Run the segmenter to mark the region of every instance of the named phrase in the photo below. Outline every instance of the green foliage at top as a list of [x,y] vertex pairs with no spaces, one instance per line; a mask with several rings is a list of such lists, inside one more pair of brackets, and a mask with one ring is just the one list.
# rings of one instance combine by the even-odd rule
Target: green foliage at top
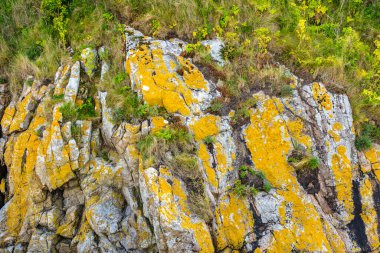
[[[69,54],[66,49],[69,45],[76,53],[88,46],[95,47],[106,44],[110,50],[108,59],[112,62],[111,76],[123,70],[122,57],[124,24],[128,22],[145,33],[161,38],[179,37],[191,43],[186,48],[187,53],[203,50],[199,45],[200,40],[221,37],[225,43],[222,54],[227,64],[222,68],[225,94],[234,98],[239,97],[253,88],[261,88],[269,80],[261,72],[277,68],[273,62],[279,61],[306,80],[320,80],[328,84],[337,84],[348,92],[355,108],[355,119],[360,123],[370,119],[377,121],[380,117],[380,21],[380,1],[362,0],[347,1],[339,0],[310,0],[306,1],[294,0],[281,1],[277,0],[232,0],[228,1],[210,0],[154,0],[148,1],[121,0],[3,0],[0,11],[0,77],[10,82],[13,94],[20,91],[24,79],[30,74],[40,78],[52,78],[59,64],[66,61]],[[98,85],[108,91],[116,87],[113,83],[105,81]],[[290,95],[290,89],[284,88],[280,93],[285,96]],[[281,81],[281,86],[288,84]]]
[[374,124],[368,123],[368,122],[361,125],[361,131],[360,135],[356,137],[355,144],[356,148],[360,151],[364,151],[369,149],[370,148],[371,148],[373,142],[375,142],[380,143],[380,127],[378,127]]

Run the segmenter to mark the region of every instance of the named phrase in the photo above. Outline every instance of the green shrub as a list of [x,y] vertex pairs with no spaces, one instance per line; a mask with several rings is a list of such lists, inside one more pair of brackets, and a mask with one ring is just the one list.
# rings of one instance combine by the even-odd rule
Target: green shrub
[[75,105],[71,102],[67,102],[63,104],[59,109],[62,114],[63,120],[63,122],[67,122],[69,121],[74,122],[77,120],[78,116],[78,114]]
[[95,109],[94,100],[91,96],[90,98],[87,98],[83,104],[78,106],[75,105],[71,102],[67,102],[62,105],[59,109],[62,114],[63,120],[63,122],[74,122],[79,119],[80,120],[85,120],[90,119],[97,116]]
[[26,53],[27,57],[31,60],[33,61],[37,59],[42,53],[43,51],[43,47],[40,42],[35,42],[37,43],[33,43],[30,47],[27,48]]
[[98,116],[96,114],[94,100],[91,96],[90,98],[87,98],[84,103],[76,108],[75,107],[78,117],[78,119],[83,120]]
[[370,149],[372,145],[372,141],[370,137],[366,135],[361,135],[363,136],[358,136],[355,141],[355,145],[358,151],[364,151]]

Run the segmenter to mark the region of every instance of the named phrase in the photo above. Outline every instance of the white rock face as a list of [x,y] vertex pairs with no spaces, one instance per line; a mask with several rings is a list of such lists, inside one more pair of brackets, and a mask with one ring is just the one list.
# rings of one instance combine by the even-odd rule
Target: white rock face
[[201,41],[201,44],[205,46],[209,46],[211,49],[210,55],[220,66],[224,66],[225,62],[222,56],[221,50],[222,50],[224,46],[224,42],[219,39],[212,39],[214,40],[209,40]]
[[71,71],[70,78],[65,90],[64,97],[66,102],[75,102],[79,87],[80,79],[80,62],[78,61],[71,67]]

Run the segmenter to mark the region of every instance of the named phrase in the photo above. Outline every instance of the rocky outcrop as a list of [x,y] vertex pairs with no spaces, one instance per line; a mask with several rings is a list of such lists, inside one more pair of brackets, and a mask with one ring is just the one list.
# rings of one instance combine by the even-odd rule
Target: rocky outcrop
[[[376,144],[367,152],[358,152],[353,144],[355,138],[350,104],[346,95],[330,93],[322,83],[303,84],[294,76],[293,95],[286,97],[274,97],[259,91],[250,98],[257,102],[249,110],[249,123],[237,128],[232,122],[234,113],[222,116],[206,113],[211,101],[220,95],[216,88],[189,59],[182,56],[187,43],[176,39],[167,41],[150,38],[131,28],[127,28],[125,66],[131,81],[131,87],[148,105],[161,107],[171,114],[170,118],[155,116],[138,123],[126,122],[114,124],[106,92],[98,91],[93,97],[99,117],[71,121],[64,118],[60,108],[66,103],[81,104],[87,98],[77,96],[81,86],[81,77],[88,75],[91,80],[99,72],[102,78],[110,67],[103,56],[106,48],[83,50],[80,61],[59,68],[53,83],[46,85],[36,80],[26,83],[20,96],[10,102],[0,97],[1,130],[0,149],[6,175],[1,182],[1,189],[6,200],[0,211],[0,252],[266,252],[363,252],[376,251],[379,246],[380,185],[380,146]],[[187,130],[193,138],[192,171],[181,171],[184,163],[146,162],[139,148],[143,139],[158,133],[174,125]],[[311,157],[319,157],[319,168],[304,173],[296,165]],[[252,194],[241,196],[235,188],[238,178],[248,181]],[[205,45],[221,47],[220,41],[206,41]],[[214,49],[213,54],[219,64],[224,64]],[[166,152],[165,158],[174,161],[171,152]],[[1,97],[7,92],[5,88],[0,90]]]

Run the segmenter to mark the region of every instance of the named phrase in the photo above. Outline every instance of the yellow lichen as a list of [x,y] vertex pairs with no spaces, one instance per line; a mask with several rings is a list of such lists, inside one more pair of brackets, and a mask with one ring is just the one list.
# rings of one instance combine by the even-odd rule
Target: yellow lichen
[[320,218],[316,209],[308,200],[304,198],[304,193],[299,185],[295,176],[294,168],[289,165],[287,161],[287,156],[291,150],[292,146],[289,137],[291,136],[296,139],[305,144],[310,144],[309,137],[305,137],[302,131],[303,125],[301,121],[284,120],[280,115],[283,111],[282,103],[277,98],[269,99],[263,99],[263,103],[262,108],[254,109],[251,113],[251,123],[244,132],[248,148],[252,155],[252,159],[256,168],[264,173],[269,182],[277,189],[277,193],[284,198],[279,208],[280,222],[283,226],[283,229],[273,231],[273,240],[267,252],[290,252],[294,247],[300,250],[317,251],[331,251],[330,246],[325,234]]
[[205,144],[204,143],[200,143],[199,149],[198,152],[198,156],[201,160],[207,176],[208,181],[216,190],[218,187],[218,182],[215,170],[212,168],[211,163],[211,157],[209,153]]
[[346,146],[337,146],[337,153],[332,154],[331,163],[331,167],[335,180],[335,187],[339,204],[343,205],[347,213],[347,217],[345,217],[345,221],[348,222],[353,219],[353,214],[354,208],[352,198],[352,173],[353,173],[351,164],[350,160],[347,156],[346,151]]
[[168,67],[166,64],[163,51],[159,48],[151,49],[146,45],[141,45],[139,48],[131,51],[126,63],[126,69],[128,73],[132,75],[132,79],[135,85],[135,89],[141,92],[147,104],[153,106],[164,106],[170,113],[179,113],[185,116],[190,116],[190,108],[196,100],[189,89],[199,89],[208,90],[207,83],[203,76],[195,66],[180,56],[175,59],[185,64],[183,80],[176,70],[176,61],[170,60]]
[[233,193],[228,195],[224,195],[220,200],[219,206],[215,211],[215,215],[217,226],[217,246],[219,251],[227,247],[235,249],[240,249],[243,245],[246,236],[251,232],[253,232],[254,226],[253,214],[249,208],[246,200],[237,198]]
[[198,120],[193,120],[195,121],[191,122],[190,127],[191,131],[194,133],[195,139],[195,140],[199,141],[209,136],[215,135],[219,133],[220,131],[218,125],[220,122],[220,117],[213,115],[207,115],[203,117],[202,117]]
[[378,227],[376,211],[374,207],[372,186],[369,178],[365,177],[361,184],[360,191],[362,207],[362,212],[360,215],[365,225],[366,234],[368,239],[369,244],[373,250],[377,249],[380,245],[379,236],[377,232]]
[[324,109],[328,111],[332,109],[332,103],[331,98],[328,92],[324,86],[319,84],[320,83],[313,83],[312,86],[312,92],[314,100],[319,104],[320,109],[324,108]]

